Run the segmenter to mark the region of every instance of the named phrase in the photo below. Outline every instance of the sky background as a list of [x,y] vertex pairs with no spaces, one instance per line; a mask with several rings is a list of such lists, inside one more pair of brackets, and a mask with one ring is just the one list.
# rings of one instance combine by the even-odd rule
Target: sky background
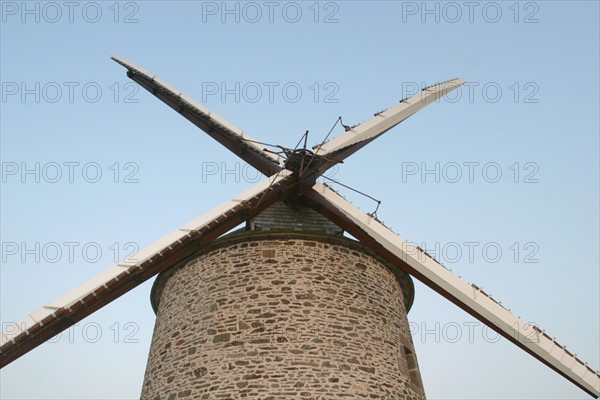
[[[161,102],[128,80],[124,68],[110,60],[111,54],[121,55],[165,80],[264,142],[293,146],[307,129],[313,144],[323,139],[339,115],[347,126],[364,121],[422,85],[463,76],[470,85],[423,110],[330,171],[329,176],[383,201],[377,216],[405,238],[419,244],[468,282],[475,282],[525,320],[536,323],[596,369],[600,366],[599,185],[599,2],[474,2],[473,9],[461,2],[274,2],[271,16],[265,3],[177,2],[73,2],[72,7],[59,3],[1,2],[1,220],[0,319],[4,328],[123,258],[253,185],[260,178],[255,171]],[[147,282],[0,371],[0,395],[4,399],[138,399],[154,323],[149,297],[152,282]],[[428,399],[587,399],[585,393],[417,281],[416,298],[409,318]],[[375,203],[341,187],[340,191],[368,213]]]

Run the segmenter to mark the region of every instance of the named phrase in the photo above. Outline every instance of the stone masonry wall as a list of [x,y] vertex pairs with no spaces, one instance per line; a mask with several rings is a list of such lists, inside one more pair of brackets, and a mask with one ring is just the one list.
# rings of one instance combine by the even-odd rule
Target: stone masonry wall
[[409,331],[401,286],[393,272],[365,252],[332,243],[295,238],[226,243],[159,277],[153,290],[157,319],[142,392],[143,399],[302,399],[362,398],[419,400],[424,398]]

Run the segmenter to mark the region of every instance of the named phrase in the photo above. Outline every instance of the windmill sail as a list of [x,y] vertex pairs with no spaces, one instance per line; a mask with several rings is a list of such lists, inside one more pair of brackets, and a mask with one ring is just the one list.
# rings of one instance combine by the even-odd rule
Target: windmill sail
[[135,254],[130,259],[113,266],[76,288],[30,314],[17,324],[14,330],[3,332],[0,341],[0,369],[16,359],[109,303],[150,278],[192,255],[222,234],[255,215],[276,201],[282,192],[290,188],[288,171],[283,172],[262,181],[253,187],[183,226]]
[[281,170],[282,158],[275,154],[264,151],[264,146],[260,145],[252,136],[236,127],[191,98],[162,80],[153,74],[118,56],[113,56],[112,59],[127,69],[129,77],[205,132],[249,164],[267,176],[271,176]]
[[306,203],[358,239],[387,260],[418,279],[428,286],[557,372],[594,397],[600,396],[600,373],[594,370],[536,326],[531,327],[502,306],[477,286],[463,281],[425,252],[419,248],[401,238],[375,218],[363,212],[324,184],[316,184],[311,191],[305,193]]
[[[365,122],[350,128],[343,134],[321,145],[315,147],[317,154],[336,161],[342,161],[417,112],[435,101],[439,101],[442,97],[465,83],[465,79],[460,78],[455,79],[433,85],[425,88],[418,94],[402,100],[396,105],[380,112],[374,114],[374,117]],[[327,166],[328,169],[333,164]]]

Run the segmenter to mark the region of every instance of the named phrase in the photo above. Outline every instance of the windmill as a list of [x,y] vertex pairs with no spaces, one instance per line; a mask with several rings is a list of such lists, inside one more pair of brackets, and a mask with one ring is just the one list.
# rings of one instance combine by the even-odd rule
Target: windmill
[[[198,268],[208,274],[215,257],[234,249],[237,257],[251,257],[248,242],[264,243],[283,237],[268,235],[278,218],[290,218],[288,225],[300,232],[285,236],[287,241],[277,248],[260,250],[265,263],[282,264],[276,255],[284,245],[301,243],[307,247],[318,247],[334,258],[341,252],[345,261],[357,256],[358,278],[365,270],[377,272],[364,285],[370,284],[378,276],[388,279],[388,294],[378,301],[381,308],[387,302],[402,306],[404,314],[411,304],[411,284],[407,274],[419,280],[595,398],[600,397],[600,373],[594,370],[537,326],[531,326],[513,314],[478,286],[464,282],[423,250],[402,239],[371,214],[364,213],[328,186],[317,181],[325,172],[418,111],[464,83],[464,79],[455,79],[424,88],[420,94],[401,100],[397,105],[377,113],[370,120],[352,127],[345,127],[345,134],[307,149],[305,134],[303,147],[271,149],[147,71],[119,57],[112,59],[125,67],[129,77],[266,176],[265,180],[159,240],[130,258],[113,266],[94,278],[30,314],[11,331],[3,332],[0,344],[0,368],[8,364],[155,275],[160,274],[153,290],[153,305],[159,314],[142,396],[154,398],[153,381],[159,379],[180,384],[174,375],[166,376],[160,365],[172,362],[172,357],[196,357],[196,348],[187,347],[174,354],[170,347],[187,344],[174,333],[164,341],[165,316],[185,314],[184,329],[194,332],[194,321],[185,319],[187,303],[175,310],[162,310],[186,297],[176,291],[177,275]],[[356,366],[339,369],[342,379],[357,378],[350,390],[372,393],[395,384],[373,378],[374,372],[391,380],[403,376],[401,383],[407,382],[409,389],[395,388],[397,394],[404,390],[405,398],[424,398],[413,349],[409,343],[401,343],[403,348],[398,364],[389,367],[400,374],[387,376],[354,358]],[[211,329],[211,338],[194,338],[199,346],[206,344],[218,360],[225,354],[237,357],[244,341],[231,338],[231,334],[246,329],[260,332],[264,325],[237,321],[233,330]],[[248,361],[242,359],[224,366],[216,372],[202,365],[187,365],[181,376],[200,385],[178,392],[177,397],[195,397],[195,390],[212,390],[210,381],[232,369],[243,370]],[[302,355],[292,355],[292,363],[277,373],[246,373],[243,382],[232,380],[224,391],[251,390],[252,384],[266,379],[270,384],[300,370],[318,371],[327,363],[315,364],[298,362]],[[223,235],[246,221],[251,236],[228,236],[225,243]],[[303,298],[297,297],[305,307],[314,307],[312,285]],[[343,348],[352,342],[353,329],[345,329],[344,340],[333,341]],[[327,235],[309,235],[303,224],[323,227]],[[314,341],[307,351],[334,352],[321,346],[321,342]],[[347,232],[361,243],[351,243],[338,237],[341,231]],[[339,378],[320,374],[333,387],[339,388]],[[274,364],[284,361],[285,356],[273,356],[269,352],[265,358]],[[302,385],[297,392],[318,393],[318,389]],[[371,310],[355,308],[352,312],[367,318]],[[258,309],[262,318],[275,320],[275,314]],[[271,343],[262,339],[250,346],[251,350]],[[207,316],[221,311],[213,311],[211,302],[202,313]],[[230,311],[239,310],[239,303],[221,307]],[[389,297],[391,292],[405,297],[401,300]],[[405,316],[392,312],[401,324]],[[286,336],[278,336],[282,346],[287,342]],[[301,265],[303,254],[295,254],[296,259]],[[384,353],[378,361],[390,362]],[[215,309],[226,303],[216,300]],[[238,300],[252,297],[241,293]],[[309,239],[295,242],[289,237]],[[240,269],[243,261],[231,267]]]

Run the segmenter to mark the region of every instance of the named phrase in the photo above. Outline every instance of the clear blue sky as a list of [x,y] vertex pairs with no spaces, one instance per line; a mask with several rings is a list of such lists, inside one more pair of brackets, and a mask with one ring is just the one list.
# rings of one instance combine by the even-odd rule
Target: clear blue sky
[[[1,3],[1,219],[0,317],[4,327],[111,265],[117,248],[122,259],[134,244],[142,247],[254,184],[256,175],[230,153],[148,93],[129,84],[123,68],[109,59],[116,53],[153,72],[265,142],[293,146],[306,129],[313,144],[322,139],[340,114],[347,125],[360,122],[396,102],[417,86],[461,76],[471,83],[456,96],[428,107],[353,156],[331,174],[343,182],[384,201],[377,215],[398,233],[430,250],[467,281],[479,284],[527,321],[535,322],[597,369],[600,365],[599,254],[599,2],[477,2],[471,9],[463,3],[381,2],[276,2],[271,10],[262,3],[227,3],[233,14],[223,13],[222,2],[77,2],[70,8],[62,3],[6,2]],[[0,372],[0,396],[7,399],[138,399],[154,322],[149,300],[150,281],[96,313],[59,338],[34,350]],[[426,392],[430,399],[586,399],[583,392],[514,346],[490,332],[428,288],[416,282],[416,302],[409,315]],[[374,204],[350,191],[341,192],[368,212]]]

